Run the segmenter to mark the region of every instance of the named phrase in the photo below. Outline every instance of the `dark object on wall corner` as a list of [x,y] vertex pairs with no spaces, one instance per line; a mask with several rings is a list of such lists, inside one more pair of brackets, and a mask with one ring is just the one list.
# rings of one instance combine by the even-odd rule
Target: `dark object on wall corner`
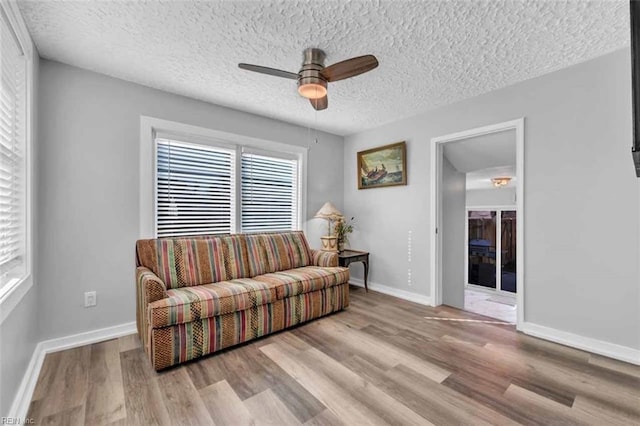
[[637,177],[640,177],[640,1],[630,0],[631,53],[632,73],[632,105],[633,127],[633,140],[632,153]]

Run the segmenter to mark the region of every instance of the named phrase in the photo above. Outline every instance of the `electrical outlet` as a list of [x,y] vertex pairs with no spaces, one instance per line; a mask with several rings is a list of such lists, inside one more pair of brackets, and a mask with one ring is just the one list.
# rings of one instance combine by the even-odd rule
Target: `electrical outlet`
[[95,291],[90,291],[92,292],[85,292],[84,295],[84,306],[87,307],[95,307],[97,304],[97,295]]

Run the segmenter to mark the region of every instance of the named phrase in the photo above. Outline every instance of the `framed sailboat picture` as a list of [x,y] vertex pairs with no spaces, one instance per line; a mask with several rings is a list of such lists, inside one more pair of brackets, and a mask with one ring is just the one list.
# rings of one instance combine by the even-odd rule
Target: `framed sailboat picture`
[[407,185],[406,162],[406,141],[400,142],[371,149],[363,151],[357,153],[358,185],[358,189],[364,189],[388,186],[403,185]]

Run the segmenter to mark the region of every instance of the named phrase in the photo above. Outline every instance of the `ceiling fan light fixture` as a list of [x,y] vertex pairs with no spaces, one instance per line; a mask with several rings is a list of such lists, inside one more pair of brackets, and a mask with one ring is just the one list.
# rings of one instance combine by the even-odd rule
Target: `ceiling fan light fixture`
[[250,71],[298,81],[298,93],[303,97],[309,99],[312,106],[316,111],[325,110],[328,106],[327,83],[351,78],[375,69],[379,64],[377,58],[372,55],[365,55],[348,59],[333,64],[327,67],[324,66],[325,54],[320,48],[306,48],[303,53],[303,60],[301,68],[297,73],[256,65],[244,63],[238,63],[239,68]]
[[319,78],[317,82],[300,83],[298,87],[298,93],[302,96],[309,99],[319,99],[325,97],[327,94],[326,82],[321,81]]
[[512,178],[510,177],[494,177],[496,178],[492,178],[491,181],[493,183],[494,187],[500,187],[505,186],[510,182]]

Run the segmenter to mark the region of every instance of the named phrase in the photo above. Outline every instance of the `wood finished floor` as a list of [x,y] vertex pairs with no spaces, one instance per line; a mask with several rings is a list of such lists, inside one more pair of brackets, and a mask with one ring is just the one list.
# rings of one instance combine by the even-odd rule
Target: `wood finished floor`
[[490,319],[446,307],[432,308],[352,287],[351,305],[346,311],[159,373],[152,370],[136,335],[46,355],[28,415],[38,424],[86,425],[115,424],[289,425],[456,424],[567,424],[624,425],[640,423],[640,367],[634,366],[516,333],[512,325],[435,320],[424,317]]

